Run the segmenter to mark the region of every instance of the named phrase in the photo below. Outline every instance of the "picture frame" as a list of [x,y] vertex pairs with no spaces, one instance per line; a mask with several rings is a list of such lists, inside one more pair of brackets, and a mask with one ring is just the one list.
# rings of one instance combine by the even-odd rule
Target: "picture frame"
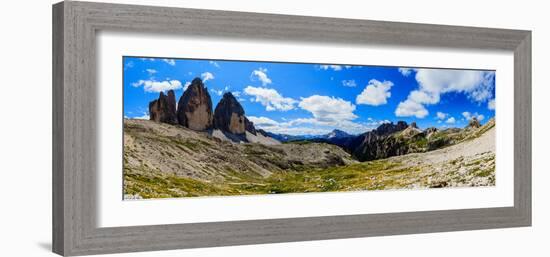
[[[206,10],[69,1],[64,1],[53,6],[53,195],[53,252],[66,256],[175,249],[347,238],[406,234],[531,226],[531,31],[374,21]],[[159,33],[240,38],[253,38],[263,40],[293,40],[306,42],[329,42],[359,45],[368,44],[381,44],[412,47],[513,51],[514,58],[514,207],[508,207],[330,216],[275,219],[117,227],[97,227],[97,162],[96,99],[96,33],[103,30]]]

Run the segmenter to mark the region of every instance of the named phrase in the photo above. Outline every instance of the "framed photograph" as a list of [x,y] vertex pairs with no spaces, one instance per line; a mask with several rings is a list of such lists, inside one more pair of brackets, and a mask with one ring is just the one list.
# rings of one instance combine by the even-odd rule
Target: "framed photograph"
[[63,256],[314,240],[526,226],[531,226],[531,31],[264,14],[67,1],[53,5],[53,251]]

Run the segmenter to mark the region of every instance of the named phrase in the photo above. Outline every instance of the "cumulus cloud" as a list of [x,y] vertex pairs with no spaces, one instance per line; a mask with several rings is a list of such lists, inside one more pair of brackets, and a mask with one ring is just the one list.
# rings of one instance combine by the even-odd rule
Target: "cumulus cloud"
[[176,65],[176,61],[173,59],[162,59],[162,61],[172,66],[175,66]]
[[251,99],[252,102],[258,102],[265,106],[267,111],[273,111],[277,110],[284,111],[288,111],[294,109],[297,101],[291,98],[284,97],[280,94],[274,89],[259,87],[247,86],[244,90],[245,95],[254,96]]
[[124,66],[124,70],[126,70],[130,68],[133,68],[134,67],[134,63],[133,61],[130,61],[126,62]]
[[454,124],[456,121],[457,120],[453,117],[451,117],[447,119],[446,122],[448,124]]
[[[147,120],[151,119],[150,118],[149,114],[148,114],[144,112],[141,116],[137,116],[130,118],[132,119]],[[126,115],[125,118],[127,118]]]
[[146,69],[145,71],[151,76],[153,76],[156,72],[157,74],[157,70],[153,69]]
[[352,67],[351,65],[319,65],[319,68],[323,70],[330,70],[328,69],[335,71],[339,71],[343,69],[348,69]]
[[214,75],[211,73],[209,72],[205,72],[201,74],[202,79],[205,84],[208,80],[210,80],[214,79]]
[[407,77],[412,74],[412,72],[415,70],[411,68],[398,68],[398,70],[402,75]]
[[423,118],[427,116],[428,112],[426,108],[421,104],[417,102],[408,99],[403,102],[399,103],[397,108],[395,111],[395,115],[398,117],[405,117],[414,116],[418,118]]
[[494,72],[466,70],[429,69],[419,69],[416,74],[416,79],[420,86],[420,90],[432,94],[437,95],[450,92],[466,93],[468,97],[475,101],[480,102],[488,100],[492,95],[492,91],[494,87]]
[[255,126],[262,128],[272,127],[279,126],[280,123],[276,121],[266,117],[261,116],[263,117],[248,116],[247,118],[252,122],[253,122]]
[[387,102],[387,98],[391,97],[390,89],[394,84],[390,81],[385,81],[381,82],[375,79],[371,79],[361,94],[356,97],[356,104],[363,104],[376,106],[386,104]]
[[491,110],[495,110],[496,106],[496,104],[495,99],[491,99],[490,101],[489,99],[488,105],[488,109]]
[[343,80],[342,83],[343,86],[346,87],[355,87],[357,86],[355,80]]
[[176,90],[182,88],[182,85],[180,81],[176,80],[155,81],[153,80],[139,80],[138,82],[132,83],[133,88],[134,87],[138,87],[143,86],[145,92],[156,93],[160,92],[164,92],[168,90]]
[[251,75],[251,80],[254,81],[257,79],[258,80],[261,82],[263,86],[265,86],[272,83],[272,81],[267,75],[267,69],[263,68],[259,68],[259,69],[253,71]]
[[476,113],[478,112],[472,114],[472,113],[466,111],[462,113],[463,117],[467,120],[469,121],[470,120],[474,118],[474,117],[477,118],[478,121],[482,121],[484,119],[484,115],[480,114]]
[[439,112],[438,113],[437,111],[436,116],[439,120],[441,120],[445,119],[448,115],[447,113]]
[[299,107],[307,111],[311,112],[314,118],[321,121],[333,121],[352,120],[358,117],[353,113],[357,107],[350,102],[337,97],[314,95],[306,98],[302,98],[299,104]]
[[[425,117],[428,113],[424,105],[439,104],[441,94],[453,92],[460,93],[465,93],[468,98],[473,101],[479,103],[487,101],[493,97],[494,81],[494,72],[465,70],[431,69],[416,69],[416,74],[415,78],[419,85],[418,89],[411,91],[407,99],[399,104],[395,115],[402,116],[415,116],[419,118]],[[414,108],[418,112],[408,111],[404,107]]]

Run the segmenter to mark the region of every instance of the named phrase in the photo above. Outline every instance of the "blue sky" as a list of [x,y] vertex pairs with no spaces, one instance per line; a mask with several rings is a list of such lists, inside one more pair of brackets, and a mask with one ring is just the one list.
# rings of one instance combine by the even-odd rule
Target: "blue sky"
[[233,61],[128,57],[123,57],[124,95],[124,114],[125,118],[148,119],[148,103],[158,97],[159,92],[175,89],[177,101],[194,77],[201,77],[208,89],[215,107],[224,92],[230,91],[234,94],[244,108],[246,116],[258,127],[272,132],[297,135],[310,134],[323,134],[335,129],[340,129],[352,134],[359,134],[375,128],[385,122],[394,122],[401,120],[417,123],[420,128],[435,127],[464,127],[470,117],[476,117],[484,123],[495,115],[495,71],[369,66]]

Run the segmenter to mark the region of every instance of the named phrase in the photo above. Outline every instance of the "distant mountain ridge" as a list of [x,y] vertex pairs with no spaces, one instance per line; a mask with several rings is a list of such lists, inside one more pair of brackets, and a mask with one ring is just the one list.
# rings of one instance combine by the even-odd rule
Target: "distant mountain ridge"
[[341,147],[351,154],[356,159],[360,161],[365,161],[374,160],[412,153],[425,152],[452,145],[477,136],[487,130],[495,126],[495,122],[494,118],[490,120],[482,126],[477,118],[472,118],[464,129],[452,128],[442,130],[432,127],[422,130],[418,128],[414,121],[410,125],[403,121],[385,123],[373,130],[356,136],[351,135],[346,137],[319,137],[308,140],[314,142],[322,142],[337,145]]

